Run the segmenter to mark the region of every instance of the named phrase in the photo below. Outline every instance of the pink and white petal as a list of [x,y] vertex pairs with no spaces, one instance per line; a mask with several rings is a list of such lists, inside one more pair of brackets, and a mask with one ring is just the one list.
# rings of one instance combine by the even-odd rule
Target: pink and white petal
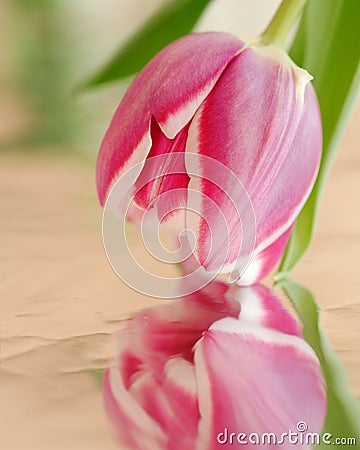
[[[304,98],[299,98],[299,92],[292,66],[263,55],[253,48],[246,48],[231,61],[213,89],[195,115],[190,126],[188,142],[186,151],[216,159],[234,172],[245,188],[252,202],[256,219],[256,241],[255,252],[259,253],[281,237],[290,227],[309,194],[315,179],[320,159],[321,149],[321,123],[318,105],[312,86],[306,84]],[[206,163],[201,168],[203,180],[201,185],[202,191],[207,193],[223,211],[229,222],[229,232],[232,241],[229,247],[235,247],[242,242],[235,210],[223,192],[227,186],[216,186],[208,180],[212,178]],[[202,237],[199,244],[204,246],[208,240],[207,231],[201,220],[196,234]],[[236,204],[241,204],[241,191],[237,190],[231,193],[231,200]],[[213,234],[218,235],[216,222],[211,226]],[[218,243],[219,248],[227,243],[220,239]],[[235,258],[235,253],[230,253],[228,258]],[[190,180],[189,189],[194,183]]]
[[170,402],[170,400],[165,394],[162,387],[162,379],[158,377],[144,366],[144,371],[138,374],[130,388],[129,392],[135,400],[152,419],[156,421],[167,436],[167,440],[169,440],[169,431],[173,426],[177,418]]
[[254,254],[248,267],[242,275],[238,282],[239,285],[246,286],[256,283],[265,278],[274,268],[279,261],[285,249],[287,243],[290,237],[293,226],[283,233],[279,238],[263,250],[256,254]]
[[237,301],[225,295],[229,287],[226,283],[216,281],[207,286],[202,290],[179,300],[174,301],[168,304],[146,309],[137,313],[135,317],[127,322],[127,328],[117,335],[117,339],[122,342],[120,350],[123,359],[130,362],[121,366],[127,370],[123,374],[125,380],[138,369],[138,361],[148,365],[154,373],[161,374],[169,358],[180,355],[189,362],[193,360],[193,346],[201,338],[203,331],[209,328],[211,324],[223,317],[230,316],[235,318],[239,315],[240,307]]
[[172,407],[175,419],[170,422],[167,431],[170,438],[168,446],[168,450],[181,450],[187,448],[193,448],[197,436],[199,415],[197,396],[197,390],[194,365],[188,361],[180,357],[176,357],[169,360],[165,367],[164,373],[163,392],[168,399]]
[[[229,284],[219,280],[212,281],[200,290],[193,293],[184,298],[184,302],[193,302],[199,308],[204,311],[202,314],[203,319],[208,316],[206,320],[210,321],[208,326],[202,328],[206,330],[210,324],[223,317],[238,317],[240,312],[240,307],[239,303],[235,297],[229,295],[231,288]],[[207,314],[205,314],[206,310]]]
[[150,97],[151,111],[167,137],[173,138],[193,116],[195,112],[212,89],[226,66],[245,44],[234,36],[230,34],[218,32],[207,32],[190,34],[172,43],[161,52],[152,60],[153,64],[150,70],[154,70],[154,80],[153,91]]
[[273,290],[263,285],[259,284],[247,287],[232,286],[227,295],[236,299],[239,303],[240,309],[240,313],[238,317],[241,322],[246,322],[261,327],[273,329],[282,333],[302,337],[302,333],[299,324],[284,306]]
[[[221,448],[234,448],[230,443],[219,444],[216,437],[227,428],[229,432],[251,434],[274,433],[279,437],[290,430],[296,431],[298,422],[303,421],[308,425],[308,432],[321,432],[326,412],[326,399],[324,385],[318,361],[312,349],[299,337],[285,334],[246,322],[226,317],[215,323],[204,335],[203,339],[197,344],[195,352],[195,364],[199,390],[199,405],[201,417],[199,428],[199,438],[196,450],[209,450]],[[264,444],[261,448],[274,448],[278,446]],[[293,445],[294,449],[305,448],[301,445]]]
[[108,193],[115,179],[128,169],[138,163],[144,161],[151,147],[150,127],[151,117],[154,117],[167,137],[173,139],[190,120],[195,112],[211,90],[224,69],[244,44],[233,36],[223,33],[200,33],[186,36],[172,43],[153,58],[135,79],[122,100],[114,116],[103,140],[97,160],[97,186],[100,202],[104,204]]
[[285,160],[282,165],[277,174],[277,183],[274,187],[274,192],[270,187],[270,193],[273,200],[272,204],[273,208],[272,210],[268,207],[264,214],[269,214],[269,220],[276,224],[277,215],[283,218],[284,225],[276,230],[272,226],[273,232],[271,237],[271,231],[269,228],[269,238],[261,243],[260,242],[256,252],[260,252],[281,236],[281,234],[293,224],[310,194],[316,179],[321,157],[322,143],[322,131],[320,110],[316,94],[312,85],[308,83],[305,88],[302,112],[298,126]]
[[122,378],[116,368],[112,368],[107,370],[104,376],[103,389],[103,395],[106,411],[115,429],[117,439],[129,447],[136,450],[163,450],[166,446],[167,438],[163,431],[157,422],[152,419],[142,408],[125,388],[122,382]]
[[148,155],[142,171],[136,182],[135,186],[136,194],[134,198],[136,204],[145,210],[156,207],[158,212],[158,217],[160,221],[168,219],[175,211],[186,207],[187,199],[187,189],[189,178],[186,172],[184,156],[188,131],[188,126],[186,126],[178,133],[174,139],[170,139],[165,136],[153,118],[151,126],[152,147]]
[[143,372],[135,381],[129,390],[131,394],[148,415],[158,423],[168,439],[162,450],[182,450],[185,448],[191,448],[196,440],[199,415],[197,403],[197,397],[194,365],[179,357],[168,360],[164,369],[163,377],[159,379],[151,372]]
[[243,235],[242,230],[250,230],[255,228],[254,214],[251,205],[240,181],[231,169],[216,159],[216,153],[212,156],[204,155],[194,152],[194,144],[197,139],[194,135],[198,115],[196,114],[190,126],[185,158],[185,163],[190,179],[188,187],[188,211],[197,211],[198,215],[192,215],[186,218],[187,226],[194,234],[197,240],[195,255],[198,262],[209,272],[226,272],[233,271],[231,265],[247,255],[242,253]]

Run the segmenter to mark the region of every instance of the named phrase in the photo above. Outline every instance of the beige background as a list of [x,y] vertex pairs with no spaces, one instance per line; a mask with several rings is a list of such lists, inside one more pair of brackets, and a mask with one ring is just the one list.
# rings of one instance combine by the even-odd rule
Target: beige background
[[[96,136],[88,159],[78,157],[8,151],[0,154],[0,319],[1,353],[0,386],[0,448],[6,450],[32,449],[41,450],[82,450],[115,449],[103,412],[100,391],[93,370],[103,366],[112,353],[110,335],[118,326],[118,321],[129,316],[137,308],[155,304],[155,300],[143,297],[124,286],[111,270],[103,251],[101,235],[101,210],[97,202],[94,183],[94,162],[95,152],[106,122],[112,113],[111,102],[104,102],[105,113],[98,122],[93,119],[91,132]],[[360,213],[359,209],[360,181],[359,127],[360,109],[358,105],[342,143],[324,195],[315,240],[311,249],[293,274],[294,278],[308,286],[315,294],[323,310],[323,322],[331,343],[348,370],[349,378],[357,396],[360,397],[359,337],[360,297],[359,271],[360,249]],[[199,29],[241,29],[243,34],[259,32],[277,2],[263,1],[257,3],[257,15],[248,11],[238,22],[232,8],[242,9],[247,2],[216,2],[201,23]],[[125,24],[143,8],[144,17],[158,2],[124,2],[120,4],[125,8],[121,23]],[[1,124],[8,123],[7,132],[17,126],[6,111],[0,109]],[[109,34],[103,41],[104,48],[114,38]],[[91,105],[101,96],[101,92],[86,104]],[[97,9],[92,1],[94,18]],[[132,31],[129,25],[123,33]],[[114,21],[112,31],[118,25]]]

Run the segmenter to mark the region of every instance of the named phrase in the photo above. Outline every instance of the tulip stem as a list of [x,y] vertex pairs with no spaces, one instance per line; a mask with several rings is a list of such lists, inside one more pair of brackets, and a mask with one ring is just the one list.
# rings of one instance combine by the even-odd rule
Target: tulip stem
[[287,37],[295,22],[301,13],[307,1],[308,0],[283,0],[268,26],[261,36],[261,40],[265,45],[274,44],[280,47],[284,47]]

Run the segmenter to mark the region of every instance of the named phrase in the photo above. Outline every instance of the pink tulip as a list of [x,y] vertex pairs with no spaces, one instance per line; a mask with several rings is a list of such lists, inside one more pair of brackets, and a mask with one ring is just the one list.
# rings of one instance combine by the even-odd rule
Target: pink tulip
[[[207,162],[211,159],[229,169],[243,185],[251,200],[256,221],[256,237],[253,260],[242,279],[243,283],[250,284],[266,276],[279,260],[290,234],[291,228],[313,186],[319,165],[322,143],[321,120],[317,99],[308,73],[295,65],[283,51],[273,46],[263,46],[259,42],[245,43],[226,33],[201,33],[190,35],[173,42],[152,59],[133,82],[120,104],[104,137],[97,161],[97,185],[100,202],[104,204],[114,183],[130,168],[139,163],[134,192],[145,178],[145,184],[136,194],[131,219],[136,222],[140,220],[142,211],[153,206],[155,201],[165,194],[168,214],[164,214],[164,222],[179,217],[186,224],[190,223],[197,239],[196,258],[207,271],[229,272],[234,268],[248,223],[239,219],[236,208],[241,211],[242,193],[237,186],[230,185],[226,171],[220,170],[214,184],[214,168]],[[203,195],[199,211],[201,217],[191,221],[182,218],[182,213],[174,210],[188,206],[190,189],[196,189]],[[199,156],[199,178],[192,175],[187,157],[190,153]],[[160,162],[149,163],[151,157],[166,155]],[[222,215],[225,219],[226,231],[223,221],[218,218]]]
[[[307,433],[320,433],[324,422],[326,403],[324,385],[318,361],[313,351],[303,339],[297,323],[283,307],[272,291],[260,285],[242,288],[215,281],[203,290],[184,298],[138,312],[115,336],[118,349],[116,357],[104,377],[104,396],[106,408],[119,440],[131,449],[144,450],[207,450],[239,447],[238,436],[252,443],[259,437],[261,444],[250,446],[256,448],[309,448],[306,444],[307,435],[298,431],[298,424],[306,423]],[[303,442],[290,443],[284,433],[291,432],[303,435]],[[264,434],[274,433],[277,445]]]

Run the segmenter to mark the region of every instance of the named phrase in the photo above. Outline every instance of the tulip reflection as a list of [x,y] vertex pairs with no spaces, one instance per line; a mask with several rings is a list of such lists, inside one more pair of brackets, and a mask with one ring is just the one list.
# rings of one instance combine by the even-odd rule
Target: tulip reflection
[[[131,449],[148,450],[206,450],[237,447],[229,438],[230,433],[258,434],[273,433],[278,439],[289,430],[297,431],[298,423],[306,423],[308,433],[321,432],[326,410],[326,400],[323,379],[318,361],[313,351],[303,338],[297,322],[284,308],[274,292],[260,285],[249,287],[230,286],[220,281],[214,281],[202,290],[175,301],[138,312],[116,335],[117,354],[105,375],[103,392],[107,411],[120,440]],[[309,447],[299,441],[282,447],[296,449]],[[258,448],[272,448],[276,445],[272,442],[258,444]]]

